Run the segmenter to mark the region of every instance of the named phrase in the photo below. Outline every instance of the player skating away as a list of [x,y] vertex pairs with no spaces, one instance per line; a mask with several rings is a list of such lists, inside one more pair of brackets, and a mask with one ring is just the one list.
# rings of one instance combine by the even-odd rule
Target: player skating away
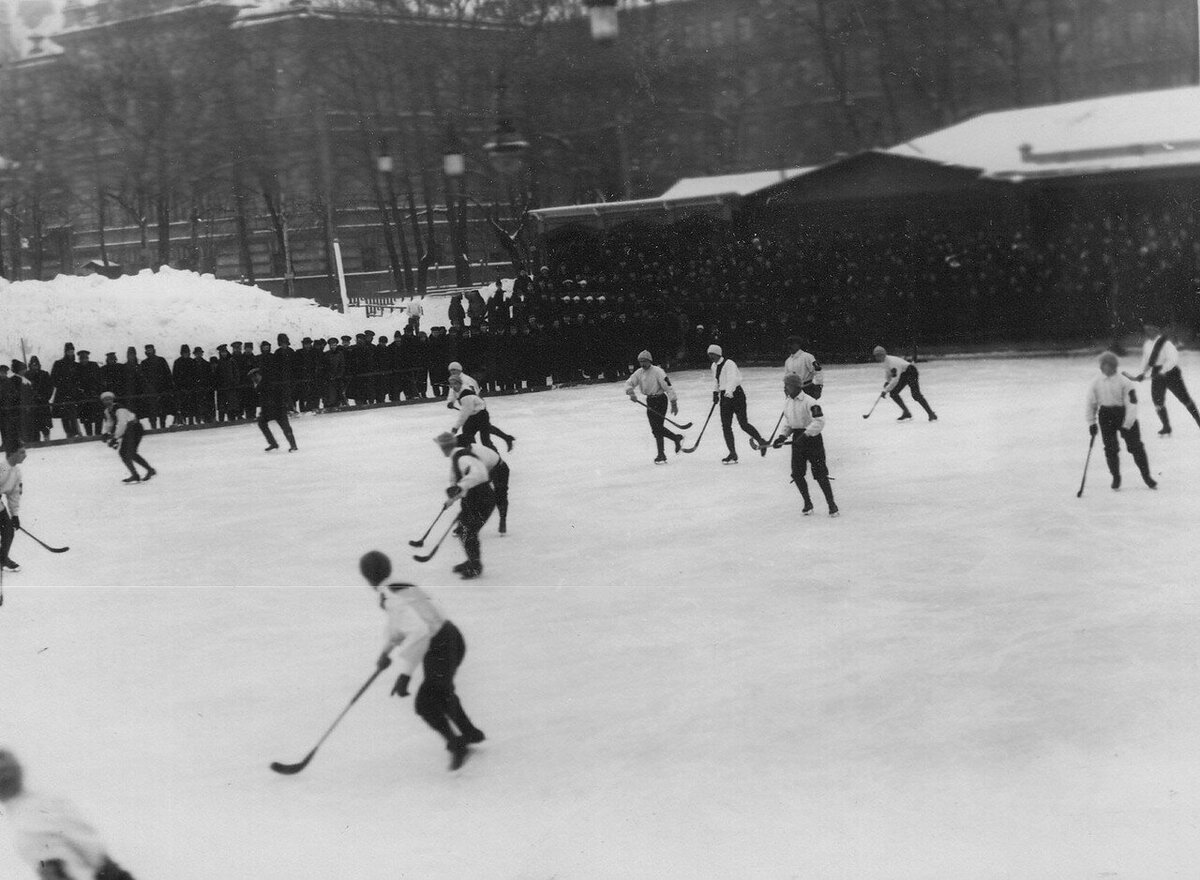
[[811,465],[812,473],[825,498],[830,517],[839,516],[839,510],[834,500],[826,463],[826,457],[822,433],[825,421],[821,405],[803,391],[801,377],[794,373],[785,375],[784,386],[786,398],[784,409],[785,431],[772,443],[777,448],[781,447],[790,433],[792,437],[791,475],[804,501],[802,512],[806,516],[812,512],[813,506],[805,477],[807,468]]
[[1133,458],[1147,486],[1152,489],[1157,488],[1157,483],[1151,476],[1146,452],[1141,438],[1137,415],[1137,396],[1133,382],[1125,376],[1118,374],[1118,356],[1110,350],[1100,356],[1098,363],[1102,375],[1093,381],[1087,397],[1086,415],[1090,435],[1094,437],[1098,428],[1102,438],[1107,465],[1112,476],[1112,489],[1119,489],[1121,484],[1118,435],[1124,439],[1127,449]]
[[39,880],[133,880],[132,876],[111,859],[97,833],[70,802],[62,798],[47,796],[27,791],[24,786],[22,766],[11,752],[0,749],[0,802],[14,835],[17,853],[37,871]]
[[913,400],[920,404],[927,414],[929,421],[936,421],[937,417],[920,391],[918,370],[915,365],[902,358],[888,354],[882,346],[876,346],[873,350],[874,358],[884,366],[885,380],[881,397],[890,396],[903,412],[898,421],[911,420],[911,413],[898,393],[905,388],[909,388]]
[[26,451],[22,446],[4,454],[0,462],[0,498],[4,499],[0,506],[0,564],[6,572],[16,572],[20,570],[20,565],[8,555],[15,536],[15,532],[20,528],[19,510],[23,489],[23,478],[20,465],[26,458]]
[[1151,379],[1151,398],[1162,425],[1159,436],[1170,436],[1172,430],[1165,402],[1167,389],[1183,404],[1196,422],[1200,426],[1200,412],[1187,391],[1179,366],[1179,352],[1158,324],[1147,322],[1143,326],[1146,339],[1143,345],[1143,361],[1139,374],[1132,378],[1136,381],[1141,382],[1149,371]]
[[721,346],[713,344],[707,349],[714,381],[713,402],[719,403],[723,433],[729,454],[721,461],[725,464],[734,464],[738,462],[732,425],[735,415],[741,429],[751,437],[752,447],[758,449],[765,456],[768,445],[756,428],[748,422],[746,397],[742,385],[742,378],[736,362],[724,357]]
[[664,437],[674,441],[676,454],[680,452],[683,439],[682,435],[665,430],[664,417],[669,405],[671,414],[678,415],[677,396],[668,376],[662,368],[653,364],[650,351],[644,350],[637,355],[639,367],[625,383],[625,393],[633,400],[637,400],[637,391],[641,391],[646,397],[646,413],[657,448],[656,464],[665,464],[667,460],[664,450]]
[[[280,381],[267,381],[261,368],[256,367],[250,370],[248,374],[257,395],[259,410],[257,423],[268,444],[264,451],[271,452],[279,447],[269,426],[269,421],[276,421],[289,444],[289,452],[297,451],[297,446],[288,416],[290,405],[285,387]],[[263,362],[269,362],[266,357]]]
[[485,736],[467,716],[455,691],[454,676],[465,655],[465,642],[459,629],[447,619],[420,588],[404,583],[383,584],[393,570],[388,556],[378,551],[371,551],[360,559],[360,571],[379,595],[379,603],[388,618],[385,640],[377,665],[381,670],[392,664],[391,654],[395,650],[401,671],[391,693],[402,698],[408,696],[413,671],[419,662],[423,667],[423,680],[415,695],[415,711],[429,726],[443,737],[451,754],[450,770],[458,770],[469,756],[469,746],[484,741]]
[[460,431],[469,443],[473,443],[476,435],[479,435],[482,443],[489,448],[494,449],[490,437],[494,434],[504,440],[508,451],[512,450],[515,438],[491,423],[487,405],[478,392],[467,387],[460,377],[451,376],[449,380],[450,393],[455,396],[459,406],[459,416],[452,430],[455,434]]
[[790,335],[787,340],[790,353],[784,364],[785,377],[789,375],[797,375],[801,382],[801,388],[806,395],[814,399],[820,399],[823,390],[824,376],[821,366],[814,355],[802,349],[802,338],[798,335]]
[[[139,454],[138,449],[144,434],[144,429],[138,417],[129,409],[118,402],[114,393],[106,390],[100,396],[104,414],[101,432],[110,447],[118,450],[121,459],[129,471],[131,476],[123,480],[124,483],[135,483],[150,479],[158,472]],[[136,462],[147,470],[143,478],[134,466]]]

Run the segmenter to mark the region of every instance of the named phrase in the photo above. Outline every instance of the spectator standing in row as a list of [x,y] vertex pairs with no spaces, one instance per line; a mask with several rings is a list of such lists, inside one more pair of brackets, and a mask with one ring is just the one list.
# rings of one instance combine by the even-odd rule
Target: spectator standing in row
[[79,395],[78,415],[80,425],[87,436],[99,435],[103,412],[97,397],[103,388],[101,378],[101,367],[90,359],[90,351],[80,349],[78,353],[77,376]]
[[140,365],[139,371],[142,380],[144,409],[139,408],[137,412],[148,420],[152,428],[166,428],[166,414],[172,410],[171,394],[172,390],[171,370],[165,359],[157,354],[155,346],[147,343],[144,348],[145,356]]
[[39,358],[35,355],[30,358],[26,374],[33,391],[33,420],[34,440],[49,440],[52,426],[51,415],[51,400],[53,396],[54,386],[49,374],[42,370]]
[[79,437],[78,408],[82,395],[78,379],[78,369],[74,344],[69,342],[64,345],[63,357],[52,365],[50,379],[53,386],[54,404],[66,438]]

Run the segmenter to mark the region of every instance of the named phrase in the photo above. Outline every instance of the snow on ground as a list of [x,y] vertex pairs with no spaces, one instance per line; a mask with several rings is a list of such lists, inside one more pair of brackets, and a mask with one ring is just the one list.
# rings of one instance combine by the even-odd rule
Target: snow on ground
[[[711,424],[698,451],[656,468],[644,414],[610,384],[493,400],[494,420],[516,436],[509,536],[484,532],[485,577],[464,586],[449,573],[462,551],[449,541],[429,564],[413,563],[407,541],[422,534],[439,507],[448,466],[430,438],[452,420],[439,403],[296,419],[299,453],[265,455],[255,426],[147,437],[143,449],[161,475],[146,485],[124,486],[117,456],[99,443],[33,450],[27,463],[23,525],[71,551],[54,557],[19,535],[0,619],[0,739],[26,759],[30,785],[69,794],[99,824],[114,852],[139,878],[296,880],[430,878],[998,878],[1193,877],[1200,871],[1200,781],[1194,745],[1200,718],[1200,637],[1191,560],[1200,512],[1200,432],[1173,401],[1177,435],[1163,442],[1148,404],[1141,415],[1159,491],[1145,489],[1125,454],[1126,488],[1112,493],[1097,450],[1083,498],[1075,497],[1087,447],[1083,401],[1091,358],[924,363],[921,383],[941,419],[898,424],[890,401],[862,420],[882,380],[877,365],[829,368],[826,441],[842,518],[802,517],[783,452],[757,457],[738,434],[742,464],[723,468],[719,429]],[[459,774],[449,774],[436,737],[378,681],[298,777],[272,775],[268,762],[300,760],[372,670],[384,622],[355,569],[359,554],[376,547],[392,555],[399,577],[428,586],[469,640],[459,693],[489,739]],[[780,413],[779,370],[747,370],[751,419],[766,433]],[[675,376],[694,438],[709,407],[705,373]],[[31,877],[0,843],[0,878]],[[1184,354],[1184,375],[1200,383],[1200,356]]]
[[[182,344],[201,347],[214,356],[217,344],[250,340],[256,345],[264,339],[275,345],[277,333],[288,333],[293,347],[298,348],[303,337],[352,335],[366,329],[391,336],[406,323],[402,313],[370,318],[357,308],[344,315],[317,305],[314,300],[277,298],[263,289],[165,267],[156,272],[148,271],[111,280],[100,276],[60,276],[50,281],[28,281],[9,283],[0,278],[0,356],[5,364],[18,357],[37,355],[45,370],[62,355],[63,343],[70,341],[91,352],[93,361],[103,363],[105,352],[113,351],[123,363],[128,346],[135,346],[140,358],[145,344],[156,344],[158,353],[172,360]],[[438,324],[447,325],[448,298],[431,296],[424,299],[423,330]]]

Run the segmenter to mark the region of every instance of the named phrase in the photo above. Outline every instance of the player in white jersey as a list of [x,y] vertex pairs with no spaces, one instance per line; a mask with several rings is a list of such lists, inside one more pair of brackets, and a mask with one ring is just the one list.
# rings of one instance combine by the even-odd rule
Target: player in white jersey
[[707,350],[714,382],[713,403],[719,403],[724,438],[729,454],[721,461],[725,464],[736,464],[738,460],[732,428],[733,418],[737,418],[739,427],[751,437],[751,445],[765,455],[769,445],[754,426],[748,421],[746,396],[742,387],[742,378],[736,362],[724,357],[722,347],[713,343]]
[[668,376],[662,368],[653,364],[650,352],[645,349],[637,355],[639,366],[625,383],[625,392],[631,400],[637,401],[637,391],[641,391],[646,397],[646,413],[657,448],[656,464],[665,464],[667,460],[664,449],[664,438],[674,441],[676,454],[681,450],[683,436],[665,429],[664,418],[669,404],[671,415],[678,415],[677,396]]
[[872,351],[877,362],[883,363],[885,380],[881,398],[890,396],[903,412],[898,421],[910,420],[912,415],[898,393],[906,387],[910,389],[911,397],[926,411],[929,421],[936,421],[937,417],[920,391],[918,370],[915,365],[902,358],[891,355],[881,346],[876,346]]
[[388,556],[378,551],[371,551],[360,558],[360,570],[377,594],[380,607],[386,612],[388,619],[384,644],[376,665],[381,669],[388,668],[393,662],[391,654],[395,652],[401,671],[391,693],[401,698],[408,697],[412,674],[419,663],[423,669],[423,680],[415,695],[415,711],[429,726],[443,737],[452,756],[450,769],[458,770],[468,757],[470,745],[484,741],[485,736],[472,722],[465,712],[455,691],[454,676],[465,655],[465,642],[460,631],[433,603],[429,596],[418,587],[405,583],[383,584],[393,571]]
[[784,364],[785,377],[789,375],[797,375],[801,381],[801,388],[806,395],[814,399],[820,399],[823,390],[824,376],[821,366],[814,355],[802,349],[802,337],[795,335],[790,335],[787,340],[790,353]]
[[452,380],[449,386],[447,397],[447,408],[455,408],[460,392],[465,389],[469,389],[480,395],[480,387],[478,382],[464,372],[461,363],[455,361],[448,364],[448,373],[451,380],[458,378],[460,385],[456,387]]
[[491,514],[498,506],[498,494],[503,495],[505,519],[508,505],[507,493],[509,472],[508,467],[496,451],[482,446],[473,446],[449,433],[444,433],[434,439],[445,455],[451,459],[451,485],[445,490],[449,501],[461,498],[459,521],[461,529],[460,537],[468,559],[453,568],[464,580],[480,576],[483,571],[479,534]]
[[[105,391],[99,396],[104,410],[102,429],[102,434],[110,447],[118,450],[122,461],[132,475],[121,482],[135,483],[150,479],[158,472],[137,452],[144,433],[144,429],[138,417],[128,408],[118,403],[113,392]],[[140,476],[133,463],[141,464],[146,470],[145,476]]]
[[477,390],[467,387],[458,376],[450,376],[449,381],[451,393],[455,395],[459,408],[459,416],[452,430],[453,433],[461,432],[468,442],[473,442],[477,433],[480,437],[482,443],[489,448],[494,449],[490,435],[495,434],[505,441],[508,452],[512,450],[515,438],[491,423],[487,405]]
[[1172,429],[1165,403],[1166,393],[1169,389],[1185,407],[1200,426],[1200,412],[1187,391],[1179,366],[1179,354],[1177,349],[1167,337],[1160,324],[1145,322],[1143,328],[1146,339],[1143,345],[1143,359],[1140,373],[1132,379],[1141,382],[1149,371],[1151,380],[1151,398],[1162,425],[1159,436],[1170,436]]
[[0,803],[14,835],[16,852],[37,871],[39,880],[133,880],[132,876],[112,860],[97,833],[68,800],[27,791],[24,786],[23,768],[10,751],[0,750]]
[[20,529],[19,511],[23,492],[23,476],[19,465],[26,459],[26,450],[22,447],[17,447],[0,458],[0,498],[4,499],[0,506],[0,564],[4,571],[15,572],[20,570],[19,564],[10,558],[9,553],[16,531]]
[[792,438],[791,475],[804,501],[802,512],[806,516],[812,512],[813,506],[805,477],[806,470],[810,464],[813,476],[825,497],[830,517],[839,516],[839,509],[834,499],[826,465],[826,456],[822,434],[825,420],[821,405],[803,391],[801,377],[793,373],[785,375],[784,384],[786,399],[784,409],[785,431],[771,444],[776,448],[781,448],[790,434]]
[[1118,374],[1118,356],[1110,350],[1100,356],[1098,363],[1102,375],[1094,380],[1087,395],[1086,414],[1090,435],[1094,437],[1098,430],[1102,438],[1106,460],[1112,477],[1112,489],[1119,489],[1121,485],[1118,436],[1124,438],[1127,449],[1133,458],[1147,486],[1152,489],[1157,488],[1157,482],[1152,478],[1137,419],[1137,395],[1133,382],[1126,376]]

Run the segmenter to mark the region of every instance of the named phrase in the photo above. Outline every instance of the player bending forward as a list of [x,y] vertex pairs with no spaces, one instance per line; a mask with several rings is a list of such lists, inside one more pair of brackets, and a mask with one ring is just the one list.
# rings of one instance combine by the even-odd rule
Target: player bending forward
[[[139,419],[131,410],[117,402],[115,395],[112,391],[106,391],[99,396],[104,410],[102,434],[111,448],[118,450],[121,459],[129,471],[131,476],[121,481],[125,483],[136,483],[150,479],[158,472],[137,452],[144,434],[144,429]],[[143,478],[133,464],[141,464],[147,470]]]
[[500,508],[500,532],[505,534],[508,505],[508,485],[510,473],[508,466],[494,449],[468,444],[465,439],[444,432],[435,439],[444,454],[451,459],[451,484],[446,491],[448,504],[461,497],[459,520],[461,531],[459,535],[468,559],[452,568],[464,579],[471,579],[482,575],[481,552],[479,534],[494,509]]
[[22,767],[11,752],[0,750],[0,801],[14,834],[17,853],[38,871],[39,880],[133,880],[132,876],[111,859],[96,832],[65,799],[35,794],[24,789]]
[[827,469],[822,433],[825,421],[820,404],[803,392],[801,376],[794,374],[786,374],[784,380],[785,396],[784,415],[786,430],[771,444],[776,448],[782,447],[789,433],[792,437],[791,476],[804,500],[803,515],[809,515],[814,510],[805,477],[806,469],[811,465],[813,476],[825,497],[830,517],[839,516],[839,510],[834,500]]
[[1102,438],[1107,465],[1112,476],[1112,489],[1117,490],[1121,485],[1118,435],[1125,440],[1126,447],[1133,458],[1146,485],[1153,490],[1158,485],[1151,476],[1146,451],[1140,436],[1140,430],[1137,418],[1137,395],[1132,381],[1117,372],[1119,361],[1115,353],[1106,350],[1098,359],[1102,376],[1094,380],[1089,390],[1086,411],[1090,436],[1095,437],[1098,429]]
[[383,670],[392,664],[391,654],[395,648],[402,671],[390,693],[401,698],[408,696],[412,673],[419,662],[423,667],[423,680],[415,695],[415,711],[429,726],[443,737],[451,754],[450,770],[459,770],[469,755],[469,746],[484,741],[485,735],[468,718],[455,691],[454,676],[465,655],[465,642],[459,629],[447,619],[420,588],[404,583],[383,584],[392,571],[389,557],[378,551],[371,551],[360,559],[360,570],[379,596],[379,604],[388,617],[385,641],[376,665]]
[[897,421],[904,421],[912,418],[911,413],[900,396],[900,391],[908,387],[912,397],[927,413],[929,421],[937,421],[937,416],[921,393],[919,382],[919,373],[915,365],[902,358],[890,354],[881,346],[876,346],[873,350],[873,355],[877,361],[883,364],[885,380],[881,398],[890,396],[903,412]]

